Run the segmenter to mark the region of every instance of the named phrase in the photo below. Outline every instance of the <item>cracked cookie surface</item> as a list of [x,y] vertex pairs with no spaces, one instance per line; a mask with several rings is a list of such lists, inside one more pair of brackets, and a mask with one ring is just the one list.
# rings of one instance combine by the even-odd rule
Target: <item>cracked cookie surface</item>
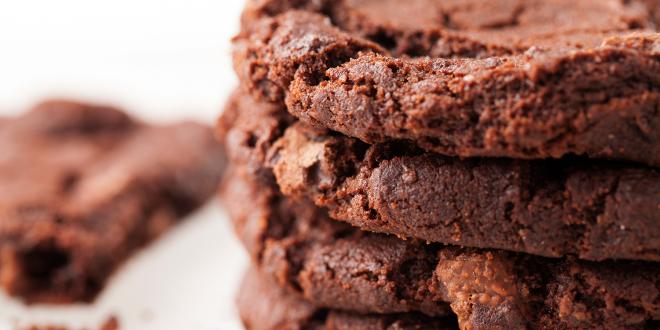
[[265,182],[275,182],[286,196],[309,198],[318,206],[327,208],[331,217],[347,222],[365,230],[388,233],[435,242],[485,248],[503,249],[552,257],[571,255],[590,260],[621,259],[660,260],[660,229],[657,225],[660,215],[660,174],[656,169],[633,165],[576,159],[549,161],[533,161],[502,159],[458,159],[425,152],[407,143],[400,142],[371,145],[321,129],[315,129],[293,119],[281,106],[257,102],[247,95],[238,93],[230,100],[219,126],[231,160]]
[[465,57],[479,58],[520,53],[534,46],[555,46],[565,44],[582,48],[599,45],[599,33],[613,33],[635,30],[652,30],[657,27],[658,3],[654,0],[643,1],[599,0],[576,1],[566,0],[452,0],[448,1],[426,0],[401,1],[401,0],[254,0],[248,2],[242,18],[243,28],[249,31],[256,20],[266,17],[272,17],[293,10],[302,10],[323,14],[335,26],[348,33],[377,43],[394,56]]
[[320,308],[294,294],[283,289],[277,285],[269,278],[258,273],[258,270],[253,268],[246,274],[237,298],[238,309],[244,324],[248,330],[303,329],[326,329],[377,330],[411,330],[458,329],[454,315],[433,318],[419,313],[377,314],[365,314]]
[[[239,236],[244,243],[260,272],[281,287],[319,307],[358,313],[421,313],[434,317],[447,315],[449,308],[457,315],[460,327],[468,329],[575,328],[644,328],[660,317],[658,284],[660,273],[657,264],[637,261],[605,261],[597,263],[578,261],[573,258],[551,259],[507,252],[455,247],[412,240],[402,240],[393,236],[366,232],[330,219],[325,211],[304,200],[292,200],[283,196],[271,185],[255,182],[253,176],[243,168],[233,168],[221,189],[221,195]],[[247,199],[251,202],[251,208],[241,207]]]
[[[496,156],[522,158],[557,158],[570,154],[632,161],[660,166],[660,94],[658,90],[660,73],[659,38],[655,30],[655,8],[640,1],[508,1],[468,2],[412,1],[406,2],[386,1],[383,6],[371,1],[257,1],[249,5],[244,16],[244,30],[235,40],[234,61],[242,84],[255,96],[275,102],[286,102],[289,111],[307,123],[332,129],[371,143],[400,139],[409,139],[424,149],[452,156]],[[416,25],[404,22],[414,16]],[[436,19],[437,15],[447,18],[448,22]],[[408,10],[420,15],[404,15]],[[423,10],[430,5],[438,10]]]

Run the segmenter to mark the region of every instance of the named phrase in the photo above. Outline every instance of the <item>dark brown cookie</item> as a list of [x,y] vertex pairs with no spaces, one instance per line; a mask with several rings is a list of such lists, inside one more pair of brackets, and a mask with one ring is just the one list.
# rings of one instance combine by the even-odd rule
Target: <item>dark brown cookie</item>
[[[255,96],[277,102],[285,100],[289,111],[307,123],[332,129],[371,143],[400,139],[411,140],[424,149],[452,156],[496,156],[522,158],[557,158],[569,154],[634,161],[660,167],[660,39],[657,33],[634,29],[640,26],[653,26],[650,11],[639,2],[605,1],[545,1],[544,5],[574,8],[570,11],[540,12],[525,10],[517,30],[528,31],[534,36],[518,35],[523,41],[510,40],[516,34],[504,29],[473,30],[468,23],[491,25],[475,19],[488,16],[474,11],[480,6],[462,6],[454,1],[455,24],[462,26],[460,41],[470,43],[483,40],[478,46],[456,45],[442,37],[432,43],[446,49],[447,54],[413,58],[405,55],[428,41],[399,41],[374,43],[354,31],[363,28],[388,34],[408,24],[398,20],[408,9],[423,12],[415,4],[433,1],[412,1],[398,5],[404,9],[377,11],[384,19],[373,27],[373,14],[378,6],[373,4],[360,10],[365,19],[352,19],[359,27],[347,27],[333,14],[321,15],[306,11],[288,11],[273,17],[248,11],[246,16],[255,18],[235,40],[235,67],[243,85]],[[491,19],[500,13],[515,14],[518,1],[497,1],[503,8],[488,8]],[[339,1],[343,3],[366,3],[371,1]],[[355,22],[365,22],[366,28]],[[540,16],[528,19],[525,15]],[[553,28],[563,33],[552,33]],[[430,55],[424,50],[419,55]]]
[[[243,177],[248,174],[238,167],[222,186],[221,194],[239,235],[262,272],[276,281],[279,285],[297,293],[317,306],[361,313],[405,313],[419,311],[430,316],[447,315],[446,301],[457,315],[462,328],[488,329],[553,328],[634,328],[648,326],[660,317],[660,292],[657,286],[660,280],[660,266],[655,263],[621,261],[587,262],[571,259],[549,259],[522,254],[454,247],[411,240],[400,240],[393,236],[364,232],[328,218],[325,212],[302,200],[296,202],[283,197],[270,186],[250,183]],[[246,201],[251,201],[250,207],[244,207]]]
[[165,231],[203,202],[214,192],[221,173],[223,153],[210,128],[194,123],[185,123],[156,127],[136,122],[123,113],[112,108],[61,101],[44,103],[18,118],[7,119],[0,126],[0,265],[0,285],[11,294],[32,302],[62,303],[78,301],[91,301],[103,287],[108,277],[130,254]]
[[269,278],[258,273],[257,269],[251,269],[246,275],[241,286],[237,300],[238,309],[242,320],[248,330],[303,329],[314,329],[387,330],[458,329],[455,319],[452,315],[440,318],[434,318],[418,313],[390,314],[362,314],[318,308],[311,303],[279,287]]
[[276,180],[285,195],[309,198],[319,206],[328,208],[333,218],[346,221],[363,229],[438,242],[484,248],[496,248],[554,257],[570,254],[589,260],[622,259],[660,260],[660,173],[656,169],[575,159],[547,161],[528,161],[501,159],[458,159],[423,152],[405,143],[389,143],[370,146],[353,139],[296,123],[277,105],[256,102],[243,94],[234,94],[221,120],[220,135],[224,136],[229,156],[233,161],[264,180]]

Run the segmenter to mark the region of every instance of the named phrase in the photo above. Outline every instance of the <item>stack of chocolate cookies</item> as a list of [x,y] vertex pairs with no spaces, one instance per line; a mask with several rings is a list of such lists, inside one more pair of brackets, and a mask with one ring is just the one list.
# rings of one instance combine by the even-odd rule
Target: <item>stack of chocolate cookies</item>
[[660,325],[660,71],[660,2],[649,0],[408,0],[249,0],[242,18],[242,31],[234,40],[234,64],[242,86],[230,99],[217,127],[232,164],[220,192],[240,237],[254,260],[237,299],[242,318],[248,329],[394,329],[653,328]]

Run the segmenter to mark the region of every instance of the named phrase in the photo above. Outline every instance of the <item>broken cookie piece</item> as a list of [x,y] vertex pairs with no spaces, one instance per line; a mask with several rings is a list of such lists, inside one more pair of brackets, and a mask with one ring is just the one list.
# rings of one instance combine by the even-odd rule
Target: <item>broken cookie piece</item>
[[31,303],[64,303],[93,300],[106,283],[110,275],[131,255],[147,243],[165,232],[205,201],[214,193],[222,171],[223,153],[210,128],[199,124],[190,122],[161,126],[152,126],[134,120],[119,110],[109,107],[65,101],[53,101],[41,104],[20,117],[3,119],[0,123],[0,263],[0,285],[11,295],[18,296]]

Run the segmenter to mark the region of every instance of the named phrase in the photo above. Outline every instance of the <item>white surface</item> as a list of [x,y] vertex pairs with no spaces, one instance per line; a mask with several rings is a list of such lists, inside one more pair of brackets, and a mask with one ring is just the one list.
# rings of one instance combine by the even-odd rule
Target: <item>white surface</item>
[[[191,118],[213,123],[226,97],[235,85],[229,53],[229,39],[237,31],[239,14],[244,1],[224,0],[22,0],[0,2],[0,115],[13,115],[21,112],[37,101],[51,97],[64,97],[114,104],[143,119],[160,122]],[[233,297],[247,259],[233,235],[224,212],[212,203],[182,226],[138,255],[118,272],[97,302],[90,306],[60,307],[27,307],[0,294],[0,330],[11,329],[26,323],[73,325],[83,325],[93,329],[111,315],[117,315],[122,329],[240,329],[233,306]]]
[[238,20],[243,1],[231,0],[57,0],[0,1],[0,113],[15,113],[23,110],[38,99],[54,96],[67,96],[114,103],[149,119],[164,120],[193,117],[210,121],[216,117],[225,96],[231,91],[235,82],[229,55],[229,42],[238,27]]

